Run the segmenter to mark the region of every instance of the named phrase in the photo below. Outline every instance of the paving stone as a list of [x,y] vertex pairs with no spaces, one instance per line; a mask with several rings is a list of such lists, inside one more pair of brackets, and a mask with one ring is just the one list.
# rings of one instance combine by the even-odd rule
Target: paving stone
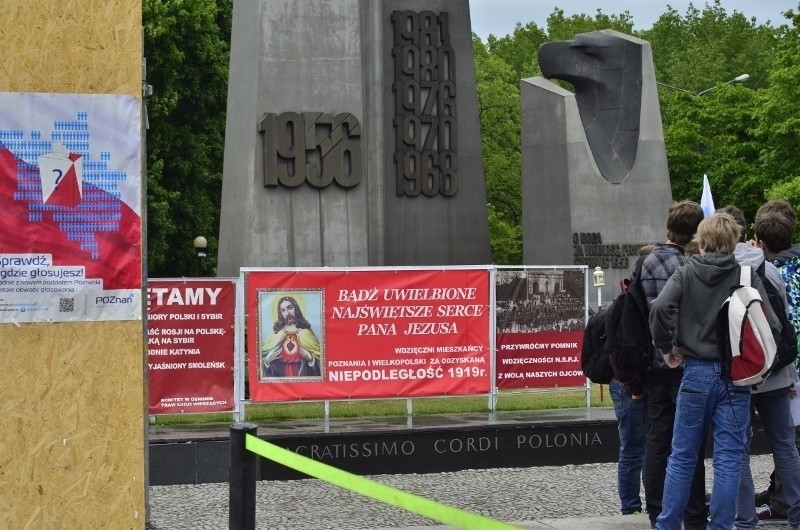
[[[569,528],[571,518],[575,528],[592,528],[585,518],[594,518],[594,528],[649,528],[647,517],[636,519],[618,517],[618,501],[616,483],[616,463],[546,467],[486,469],[446,473],[370,476],[375,481],[463,509],[508,522],[522,523],[525,528]],[[314,479],[287,481],[260,481],[257,485],[257,503],[256,520],[258,529],[309,530],[426,528],[438,526],[445,529],[437,522]],[[160,530],[224,529],[228,527],[228,483],[150,487],[150,528]],[[766,487],[773,464],[771,455],[756,455],[751,461],[757,492]],[[708,490],[713,486],[713,470],[711,460],[706,460]],[[787,525],[759,525],[759,530],[786,529]],[[554,526],[553,520],[563,521]]]

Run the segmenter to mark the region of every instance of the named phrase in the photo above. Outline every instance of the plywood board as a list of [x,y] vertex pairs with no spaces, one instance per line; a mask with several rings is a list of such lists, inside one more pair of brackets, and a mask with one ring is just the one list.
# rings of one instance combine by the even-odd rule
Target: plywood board
[[[0,478],[4,492],[0,497],[0,526],[11,528],[143,528],[145,524],[145,437],[143,325],[141,321],[0,325],[0,414]],[[141,0],[4,0],[0,18],[0,92],[108,93],[141,96]]]
[[0,12],[0,47],[4,50],[0,57],[0,91],[15,92],[98,93],[141,94],[141,45],[142,8],[140,0],[76,0],[56,2],[49,0],[4,0]]

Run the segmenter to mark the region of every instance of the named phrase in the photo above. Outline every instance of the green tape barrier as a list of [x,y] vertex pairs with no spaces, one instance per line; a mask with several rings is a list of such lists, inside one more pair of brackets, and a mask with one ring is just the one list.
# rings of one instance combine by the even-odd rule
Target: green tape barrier
[[247,433],[245,443],[246,449],[268,459],[321,480],[442,523],[465,529],[495,530],[518,529],[519,527],[469,512],[391,487],[339,469],[292,452]]

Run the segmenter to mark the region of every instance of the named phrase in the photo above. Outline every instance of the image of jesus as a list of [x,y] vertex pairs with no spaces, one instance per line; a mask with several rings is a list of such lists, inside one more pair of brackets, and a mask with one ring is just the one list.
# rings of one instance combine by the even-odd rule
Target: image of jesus
[[279,299],[276,306],[277,316],[271,332],[261,343],[262,377],[267,378],[283,378],[312,377],[321,375],[322,352],[320,344],[309,322],[304,316],[295,298],[287,295]]

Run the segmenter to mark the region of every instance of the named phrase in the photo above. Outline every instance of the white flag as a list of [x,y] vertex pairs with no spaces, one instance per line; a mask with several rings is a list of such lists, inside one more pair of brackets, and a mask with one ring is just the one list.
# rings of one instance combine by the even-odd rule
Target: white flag
[[707,175],[704,174],[703,183],[703,189],[700,204],[704,214],[704,217],[708,217],[715,212],[715,208]]

